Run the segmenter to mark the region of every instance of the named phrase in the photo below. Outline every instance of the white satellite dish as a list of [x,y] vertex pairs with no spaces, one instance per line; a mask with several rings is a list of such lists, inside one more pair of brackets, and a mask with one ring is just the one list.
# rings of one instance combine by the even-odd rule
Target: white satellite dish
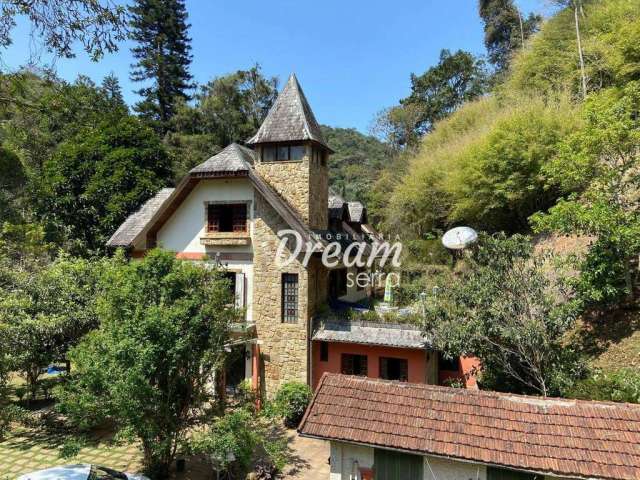
[[450,230],[445,233],[442,238],[442,244],[447,248],[453,250],[461,250],[467,248],[478,240],[478,235],[476,231],[470,227],[460,226],[462,227],[457,227]]

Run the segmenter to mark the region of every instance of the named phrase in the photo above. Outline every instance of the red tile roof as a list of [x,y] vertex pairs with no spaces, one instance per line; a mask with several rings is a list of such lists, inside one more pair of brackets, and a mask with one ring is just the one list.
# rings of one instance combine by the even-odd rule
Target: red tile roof
[[446,457],[540,473],[582,478],[619,479],[640,479],[640,405],[544,398],[416,384],[412,384],[333,374],[324,374],[299,429],[300,435]]

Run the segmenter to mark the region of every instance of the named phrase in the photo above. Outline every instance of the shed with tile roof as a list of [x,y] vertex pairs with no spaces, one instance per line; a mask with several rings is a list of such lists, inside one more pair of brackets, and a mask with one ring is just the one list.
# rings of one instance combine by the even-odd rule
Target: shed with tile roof
[[427,470],[434,464],[476,468],[477,478],[493,478],[491,472],[506,470],[513,473],[502,478],[535,478],[518,472],[525,472],[538,476],[589,479],[619,479],[630,480],[640,478],[640,405],[544,398],[483,391],[404,383],[325,373],[299,428],[300,435],[331,441],[338,446],[355,445],[424,457],[425,478],[433,478]]

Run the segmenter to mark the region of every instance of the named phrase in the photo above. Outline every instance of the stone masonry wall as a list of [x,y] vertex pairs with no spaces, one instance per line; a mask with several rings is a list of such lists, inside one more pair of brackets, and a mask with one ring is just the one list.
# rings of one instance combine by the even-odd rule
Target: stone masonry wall
[[[256,195],[256,214],[254,226],[254,257],[253,314],[256,325],[257,337],[262,343],[260,347],[263,358],[263,374],[262,393],[271,398],[283,382],[293,381],[308,382],[308,356],[309,292],[309,274],[298,260],[283,268],[278,268],[275,261],[279,239],[277,235],[278,230],[288,228],[286,224],[275,211],[261,196]],[[283,273],[298,273],[299,288],[298,319],[297,323],[282,323],[282,285],[281,281]]]
[[[271,186],[277,190],[288,203],[296,209],[305,222],[313,229],[326,229],[328,225],[328,173],[327,160],[324,165],[312,161],[312,146],[308,144],[305,148],[305,155],[301,161],[273,162],[264,163],[258,160],[255,166],[256,170]],[[258,148],[258,158],[262,154]]]
[[[279,239],[276,234],[280,230],[290,228],[268,203],[260,195],[256,195],[253,240],[254,263],[253,314],[256,323],[257,337],[261,342],[263,379],[262,389],[267,398],[272,397],[280,386],[287,381],[309,382],[310,345],[308,336],[313,316],[319,306],[326,301],[328,289],[328,272],[317,258],[312,258],[307,268],[301,262],[302,258],[284,267],[277,267],[275,260]],[[255,166],[257,172],[267,182],[294,208],[312,229],[326,229],[328,224],[328,174],[327,167],[312,159],[312,147],[308,144],[303,161],[262,163],[258,161]],[[282,322],[282,273],[297,273],[299,285],[298,321],[294,324]]]

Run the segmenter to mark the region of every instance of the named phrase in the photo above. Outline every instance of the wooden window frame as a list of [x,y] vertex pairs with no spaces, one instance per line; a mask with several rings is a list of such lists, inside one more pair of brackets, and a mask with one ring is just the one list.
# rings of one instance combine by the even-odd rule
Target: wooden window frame
[[[249,229],[250,209],[250,202],[205,202],[205,233],[247,233]],[[221,216],[218,212],[217,222],[212,220],[212,209],[232,209],[231,216],[231,230],[220,230],[220,220]],[[243,215],[237,214],[242,208]]]
[[[408,359],[404,358],[396,357],[390,357],[380,356],[379,359],[379,368],[380,378],[388,380],[392,380],[404,382],[408,382],[409,372],[409,364]],[[388,361],[396,362],[394,361],[401,362],[405,368],[401,368],[401,373],[400,378],[389,378],[387,374],[387,376],[382,376],[385,369],[388,375]],[[387,361],[387,368],[383,368],[383,364]]]
[[[341,374],[352,375],[367,377],[368,375],[368,356],[363,354],[341,353]],[[364,367],[362,370],[365,372],[355,373],[355,362],[352,361],[357,357],[359,359],[360,367]],[[351,359],[351,362],[348,360]]]

